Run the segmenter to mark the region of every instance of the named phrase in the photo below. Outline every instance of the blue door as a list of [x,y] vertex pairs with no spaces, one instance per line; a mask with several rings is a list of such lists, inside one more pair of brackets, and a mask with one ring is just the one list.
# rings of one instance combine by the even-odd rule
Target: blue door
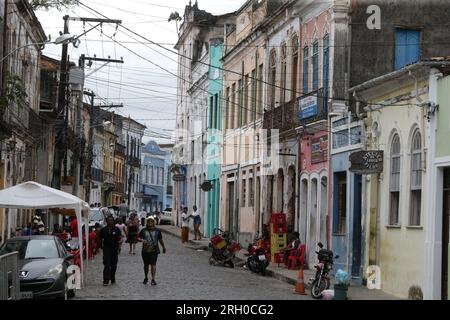
[[399,70],[405,66],[420,61],[420,37],[421,33],[417,30],[401,29],[397,29],[396,33],[395,64],[395,70]]

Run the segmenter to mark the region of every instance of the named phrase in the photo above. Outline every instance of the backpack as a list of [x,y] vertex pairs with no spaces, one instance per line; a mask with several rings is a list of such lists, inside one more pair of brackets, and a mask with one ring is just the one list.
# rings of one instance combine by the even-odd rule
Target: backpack
[[148,239],[149,237],[150,239],[149,243],[144,245],[143,247],[143,251],[147,253],[154,253],[159,251],[157,240],[154,239],[151,231],[145,230],[144,233],[145,231],[148,235]]

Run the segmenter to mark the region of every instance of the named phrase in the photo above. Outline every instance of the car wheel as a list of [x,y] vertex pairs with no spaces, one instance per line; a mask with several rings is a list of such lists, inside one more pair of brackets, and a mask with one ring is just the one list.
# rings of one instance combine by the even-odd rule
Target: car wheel
[[57,300],[68,300],[68,291],[69,291],[67,286],[67,282],[65,282],[64,291],[65,292],[58,297],[57,296]]

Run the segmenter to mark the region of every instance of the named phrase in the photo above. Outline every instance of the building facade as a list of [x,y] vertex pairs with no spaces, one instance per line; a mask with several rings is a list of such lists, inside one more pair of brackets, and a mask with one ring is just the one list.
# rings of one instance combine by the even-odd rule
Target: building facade
[[162,212],[166,207],[167,172],[166,159],[166,152],[161,149],[155,141],[151,141],[146,144],[142,151],[141,183],[142,187],[143,199],[142,207],[147,212],[153,212],[157,211]]

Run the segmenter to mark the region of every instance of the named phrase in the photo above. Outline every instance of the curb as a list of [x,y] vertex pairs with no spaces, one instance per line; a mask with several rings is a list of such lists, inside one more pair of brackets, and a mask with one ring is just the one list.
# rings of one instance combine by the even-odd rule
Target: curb
[[[159,229],[160,231],[164,233],[169,234],[178,238],[181,239],[181,235],[178,234],[170,231],[166,229],[160,228]],[[199,245],[197,243],[192,240],[188,240],[188,243],[195,245]]]
[[[292,285],[296,285],[296,279],[293,279],[280,273],[278,273],[270,269],[266,269],[266,276],[272,277],[279,280],[287,283]],[[160,228],[161,231],[167,234],[169,234],[176,237],[181,239],[181,235],[172,232],[166,229],[164,229]],[[236,264],[240,264],[244,265],[246,263],[245,259],[244,259],[238,257],[234,258],[238,261]],[[199,244],[192,240],[187,241],[196,246],[204,248],[204,246]]]

